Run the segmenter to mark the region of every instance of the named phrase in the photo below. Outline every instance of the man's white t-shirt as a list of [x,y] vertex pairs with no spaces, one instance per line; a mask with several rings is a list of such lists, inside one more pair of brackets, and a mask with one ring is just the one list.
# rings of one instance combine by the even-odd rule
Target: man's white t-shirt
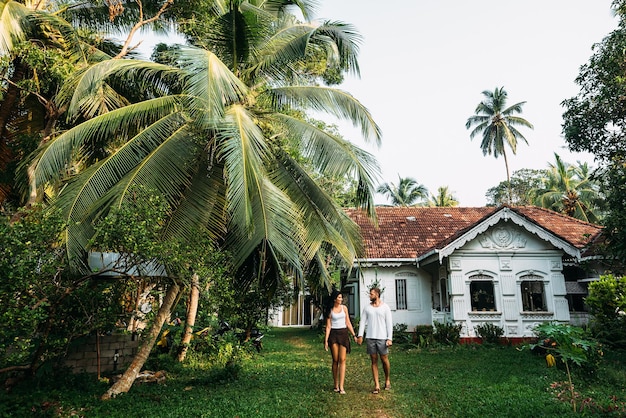
[[376,307],[370,304],[363,309],[360,320],[358,336],[363,336],[366,329],[366,338],[371,339],[392,340],[393,326],[391,311],[388,305],[381,301],[381,304]]

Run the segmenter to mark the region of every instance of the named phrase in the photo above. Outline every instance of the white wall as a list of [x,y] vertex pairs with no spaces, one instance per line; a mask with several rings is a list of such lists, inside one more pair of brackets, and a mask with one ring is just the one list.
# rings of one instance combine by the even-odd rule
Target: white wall
[[[402,323],[407,325],[409,330],[413,330],[416,325],[432,324],[432,318],[431,314],[432,302],[431,277],[424,271],[413,266],[401,266],[399,264],[395,266],[385,267],[374,267],[362,270],[362,279],[360,285],[360,304],[359,313],[369,302],[369,287],[378,280],[382,291],[381,299],[390,306],[394,324]],[[407,284],[408,309],[398,310],[396,306],[396,279],[405,279]]]
[[[569,311],[565,294],[565,284],[561,263],[563,251],[555,248],[549,243],[540,239],[519,226],[509,224],[499,225],[495,229],[491,229],[452,254],[448,261],[453,320],[463,324],[462,336],[472,337],[476,335],[474,326],[485,323],[492,323],[503,328],[507,337],[533,337],[532,328],[542,322],[555,320],[565,322],[569,322]],[[492,312],[472,312],[470,296],[470,277],[478,274],[491,276],[493,281],[496,310]],[[523,312],[520,287],[521,277],[529,274],[540,276],[543,283],[547,306],[547,312]],[[496,234],[507,238],[498,243]]]

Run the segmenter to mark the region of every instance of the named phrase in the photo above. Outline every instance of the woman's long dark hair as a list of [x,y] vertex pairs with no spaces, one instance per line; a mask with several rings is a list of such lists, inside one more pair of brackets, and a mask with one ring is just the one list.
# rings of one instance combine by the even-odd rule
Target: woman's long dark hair
[[327,303],[325,305],[324,314],[327,319],[330,315],[331,309],[333,308],[334,304],[334,303],[337,298],[341,293],[341,292],[335,289],[334,289],[331,294],[327,299]]

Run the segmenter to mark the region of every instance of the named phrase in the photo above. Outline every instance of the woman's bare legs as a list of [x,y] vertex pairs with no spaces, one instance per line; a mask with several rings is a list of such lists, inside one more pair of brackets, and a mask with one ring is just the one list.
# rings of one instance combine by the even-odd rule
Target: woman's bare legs
[[332,367],[334,384],[335,389],[339,389],[340,393],[344,393],[344,386],[346,366],[347,351],[346,347],[338,344],[334,344],[331,346],[331,350],[333,361]]

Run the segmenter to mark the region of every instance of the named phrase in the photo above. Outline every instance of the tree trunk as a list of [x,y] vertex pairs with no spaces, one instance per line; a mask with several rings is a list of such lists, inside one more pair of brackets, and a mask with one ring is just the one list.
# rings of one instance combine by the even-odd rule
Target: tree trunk
[[169,288],[161,306],[155,318],[151,329],[142,342],[138,351],[131,364],[118,381],[109,388],[106,393],[102,395],[101,400],[107,400],[120,394],[128,392],[149,356],[163,325],[169,316],[180,289],[178,283],[173,283]]
[[185,328],[182,335],[178,357],[178,361],[180,362],[184,361],[193,333],[193,328],[195,325],[199,300],[199,277],[195,272],[192,277],[190,296],[187,303],[187,310],[185,322]]
[[507,175],[507,179],[508,199],[508,204],[511,205],[512,203],[512,188],[511,184],[509,167],[508,160],[507,156],[505,151],[503,150],[502,152],[505,162],[506,171]]

